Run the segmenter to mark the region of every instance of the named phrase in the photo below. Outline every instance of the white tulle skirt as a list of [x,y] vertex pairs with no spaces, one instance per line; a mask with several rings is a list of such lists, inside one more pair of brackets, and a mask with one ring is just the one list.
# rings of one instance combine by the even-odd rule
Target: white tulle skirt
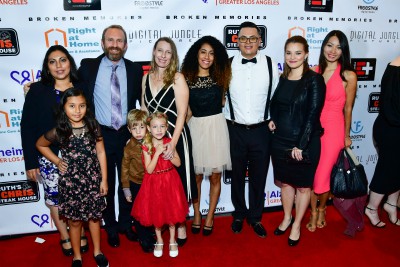
[[222,113],[205,117],[192,117],[188,123],[192,140],[192,151],[195,170],[195,174],[203,174],[207,176],[211,175],[213,173],[219,173],[225,170],[231,170],[230,146],[228,129],[224,115]]

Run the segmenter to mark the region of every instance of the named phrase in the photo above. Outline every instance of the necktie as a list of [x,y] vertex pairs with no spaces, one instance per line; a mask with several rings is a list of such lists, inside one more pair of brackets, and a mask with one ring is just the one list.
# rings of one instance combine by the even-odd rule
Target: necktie
[[251,60],[243,58],[242,60],[242,64],[247,64],[248,62],[257,63],[257,59],[255,58],[249,59]]
[[113,65],[112,67],[111,82],[111,126],[116,130],[117,130],[121,127],[122,119],[121,97],[120,92],[120,86],[116,72],[118,65]]

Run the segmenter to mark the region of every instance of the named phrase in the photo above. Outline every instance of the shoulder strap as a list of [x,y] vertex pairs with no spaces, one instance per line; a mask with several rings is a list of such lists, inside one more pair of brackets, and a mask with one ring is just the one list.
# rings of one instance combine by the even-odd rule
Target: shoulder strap
[[[229,89],[229,87],[226,93],[228,100],[229,107],[230,111],[231,120],[234,121],[235,121],[234,110],[233,112],[233,107],[230,94]],[[232,65],[233,58],[235,57],[230,57],[229,60]]]
[[270,57],[268,56],[266,56],[268,66],[269,78],[269,84],[268,93],[265,110],[264,116],[264,120],[267,120],[269,111],[270,100],[271,96],[272,86],[273,79],[272,70],[272,61]]

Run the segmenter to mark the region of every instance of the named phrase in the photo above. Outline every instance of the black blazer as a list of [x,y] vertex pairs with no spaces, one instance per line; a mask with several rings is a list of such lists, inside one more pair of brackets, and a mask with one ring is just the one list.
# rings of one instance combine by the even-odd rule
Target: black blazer
[[[290,124],[293,128],[293,136],[297,137],[296,147],[303,150],[307,149],[311,134],[321,134],[323,131],[320,121],[320,115],[324,104],[326,89],[326,87],[323,76],[311,70],[304,74],[303,76],[293,92],[289,109],[290,117]],[[282,81],[284,78],[280,77],[280,80],[271,102],[270,108],[271,116],[271,120],[275,122],[278,116],[278,111],[277,96],[282,88]]]
[[[142,67],[138,64],[124,58],[125,65],[127,73],[127,82],[128,112],[132,109],[136,108],[136,100],[140,103],[141,97],[141,85],[143,73]],[[95,113],[94,99],[93,94],[98,71],[101,61],[105,54],[103,54],[96,58],[87,58],[82,60],[78,71],[80,79],[86,82],[87,86],[86,87],[85,94],[88,100],[91,104],[92,111]]]
[[[56,96],[53,86],[47,86],[40,82],[31,83],[30,89],[27,94],[24,103],[21,121],[21,138],[23,151],[24,155],[25,169],[28,170],[34,169],[39,167],[38,158],[40,154],[36,147],[36,142],[39,137],[56,126],[56,112],[58,108],[58,104],[56,100]],[[75,83],[74,86],[83,90],[85,87],[83,83]],[[58,148],[54,144],[50,147],[55,154],[58,154]]]

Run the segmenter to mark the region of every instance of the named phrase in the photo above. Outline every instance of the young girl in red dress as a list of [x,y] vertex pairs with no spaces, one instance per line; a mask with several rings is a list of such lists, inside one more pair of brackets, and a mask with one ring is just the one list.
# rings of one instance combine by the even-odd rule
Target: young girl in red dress
[[165,224],[169,225],[170,238],[169,243],[169,254],[172,258],[178,256],[178,247],[175,238],[175,224],[185,222],[188,211],[188,205],[180,177],[175,168],[181,165],[179,156],[174,150],[174,157],[170,160],[165,159],[161,156],[166,150],[166,144],[170,142],[170,138],[165,137],[168,125],[167,117],[164,113],[156,112],[149,116],[147,120],[147,125],[148,131],[144,140],[142,158],[144,163],[145,171],[142,185],[134,203],[132,211],[132,215],[144,226],[154,226],[157,238],[154,250],[154,257],[161,257],[163,253],[163,241],[161,233],[161,229]]

